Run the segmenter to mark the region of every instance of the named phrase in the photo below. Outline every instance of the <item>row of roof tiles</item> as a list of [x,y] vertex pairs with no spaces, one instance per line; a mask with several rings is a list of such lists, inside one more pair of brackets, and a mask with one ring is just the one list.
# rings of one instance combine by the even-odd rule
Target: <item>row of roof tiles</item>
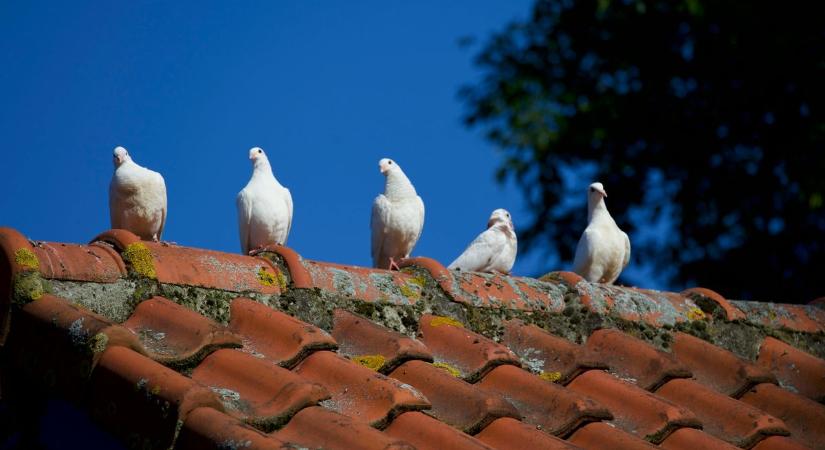
[[[390,272],[305,261],[284,247],[270,249],[284,264],[264,254],[257,258],[132,241],[122,232],[109,232],[89,246],[30,243],[5,230],[0,235],[6,258],[0,287],[17,301],[4,322],[9,328],[3,390],[12,397],[28,391],[18,386],[46,386],[86,406],[102,425],[134,447],[218,448],[234,442],[253,448],[280,448],[288,444],[329,448],[568,448],[650,448],[654,443],[666,448],[822,448],[825,441],[825,361],[776,339],[766,337],[754,362],[685,333],[673,333],[669,353],[612,328],[594,331],[582,346],[518,320],[505,321],[500,343],[468,329],[456,318],[423,314],[417,318],[414,336],[398,333],[342,308],[335,311],[329,333],[247,297],[231,300],[227,323],[223,325],[164,297],[141,300],[121,324],[57,296],[35,290],[26,302],[14,290],[21,274],[36,271],[45,278],[105,283],[136,276],[167,283],[278,295],[292,288],[334,293],[367,302],[416,303],[426,284],[418,272]],[[525,309],[547,308],[560,293],[562,304],[550,311],[563,314],[565,293],[572,291],[618,314],[625,296],[686,305],[687,320],[710,320],[703,311],[724,311],[723,321],[740,308],[706,292],[697,293],[719,307],[699,309],[691,297],[591,285],[562,272],[555,282],[443,271],[432,260],[411,261],[428,272],[453,301],[472,307]],[[817,325],[818,315],[803,306],[797,312]],[[661,313],[646,317],[637,313],[636,320],[667,321]]]
[[36,269],[44,278],[105,283],[132,276],[142,277],[170,284],[196,286],[236,292],[252,292],[277,295],[289,288],[314,289],[367,302],[383,302],[404,305],[413,304],[421,297],[425,283],[432,279],[452,301],[469,306],[561,313],[566,307],[565,294],[572,291],[589,312],[659,327],[694,321],[711,312],[728,321],[748,321],[760,326],[817,334],[825,328],[825,309],[812,305],[794,305],[728,300],[716,292],[703,288],[692,288],[681,293],[663,292],[586,282],[573,272],[552,272],[541,279],[469,272],[451,271],[430,258],[410,258],[401,264],[409,271],[396,272],[305,260],[288,247],[274,246],[259,249],[247,256],[145,241],[125,230],[111,230],[100,235],[87,245],[29,241],[14,230],[0,227],[0,245],[7,257],[5,261],[12,275]]

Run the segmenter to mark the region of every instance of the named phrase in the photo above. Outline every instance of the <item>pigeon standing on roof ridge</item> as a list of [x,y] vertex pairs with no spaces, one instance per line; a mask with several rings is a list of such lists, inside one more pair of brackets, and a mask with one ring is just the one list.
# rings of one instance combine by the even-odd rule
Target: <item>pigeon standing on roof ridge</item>
[[134,162],[125,148],[118,145],[113,152],[113,163],[115,168],[109,189],[109,205],[111,225],[113,229],[125,229],[145,240],[159,241],[162,235],[167,215],[167,199],[165,181],[159,173],[143,167]]
[[371,251],[374,267],[385,269],[398,269],[396,259],[407,258],[419,239],[423,229],[425,213],[424,203],[399,165],[391,159],[385,158],[379,161],[380,172],[386,177],[384,193],[377,196],[373,203],[371,219]]
[[249,157],[253,165],[253,171],[250,179],[246,186],[238,193],[236,200],[238,215],[239,233],[242,252],[247,255],[253,249],[269,244],[285,245],[291,228],[293,213],[293,203],[290,191],[279,183],[273,174],[271,166],[266,155],[262,149],[257,146],[249,150]]
[[449,269],[459,269],[467,271],[509,273],[514,264],[517,252],[517,239],[510,213],[504,209],[497,209],[492,212],[487,224],[488,228],[477,236],[457,259],[448,266]]
[[604,200],[607,196],[602,183],[596,182],[590,185],[588,189],[588,224],[581,237],[578,244],[574,261],[574,271],[588,281],[612,284],[629,262],[631,249],[628,235],[619,228],[609,213]]

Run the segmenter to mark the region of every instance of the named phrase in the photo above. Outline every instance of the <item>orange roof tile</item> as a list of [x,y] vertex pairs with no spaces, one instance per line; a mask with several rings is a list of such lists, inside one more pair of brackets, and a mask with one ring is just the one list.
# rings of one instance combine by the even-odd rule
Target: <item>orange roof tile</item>
[[328,448],[653,448],[730,448],[730,443],[760,449],[823,448],[825,409],[825,313],[820,307],[734,301],[701,287],[675,294],[594,284],[566,271],[536,279],[451,271],[430,258],[402,260],[400,273],[306,260],[287,246],[267,246],[246,256],[144,241],[125,230],[108,230],[86,245],[29,241],[14,229],[0,229],[0,336],[5,362],[0,368],[4,399],[17,406],[34,394],[65,397],[87,411],[97,424],[133,447],[191,449],[243,445],[249,448],[323,447]]

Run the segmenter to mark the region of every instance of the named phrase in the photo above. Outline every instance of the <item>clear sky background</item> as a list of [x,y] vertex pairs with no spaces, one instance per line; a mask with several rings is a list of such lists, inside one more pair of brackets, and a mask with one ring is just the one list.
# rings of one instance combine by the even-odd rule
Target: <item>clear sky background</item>
[[[112,171],[111,152],[117,144],[127,148],[137,163],[162,173],[167,183],[169,210],[164,238],[182,245],[239,252],[235,196],[251,176],[248,148],[259,145],[267,151],[276,177],[291,190],[295,205],[293,228],[287,244],[306,258],[369,266],[369,218],[373,198],[383,190],[384,179],[376,165],[381,157],[395,158],[413,182],[426,205],[425,230],[413,254],[432,257],[447,265],[484,227],[492,209],[503,207],[512,211],[517,230],[524,206],[516,187],[496,185],[493,173],[501,158],[476,130],[468,130],[461,122],[463,107],[456,94],[459,87],[481,76],[471,63],[479,44],[463,49],[457,42],[468,35],[483,42],[493,31],[530,12],[530,0],[490,1],[469,0],[448,2],[318,2],[0,2],[0,168],[0,224],[16,228],[32,239],[83,243],[110,227],[107,195]],[[520,257],[513,272],[520,275],[534,275],[570,267],[538,253],[531,258]],[[586,214],[585,188],[591,180],[582,180],[581,211]]]

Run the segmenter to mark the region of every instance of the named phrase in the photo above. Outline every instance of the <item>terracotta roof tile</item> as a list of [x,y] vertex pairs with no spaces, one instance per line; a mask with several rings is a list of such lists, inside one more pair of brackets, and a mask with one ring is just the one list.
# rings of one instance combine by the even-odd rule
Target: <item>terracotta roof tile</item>
[[257,356],[266,358],[284,367],[291,368],[312,352],[318,350],[334,350],[338,347],[336,341],[326,332],[316,327],[267,306],[246,298],[239,298],[232,301],[230,308],[230,323],[229,328],[243,339],[244,350]]
[[122,325],[135,333],[152,359],[170,366],[184,366],[199,361],[208,354],[218,348],[232,348],[241,347],[241,339],[224,327],[197,313],[162,297],[155,297],[140,303],[129,318]]
[[513,450],[536,449],[559,450],[575,450],[581,448],[568,442],[550,435],[540,430],[535,425],[529,425],[511,418],[504,417],[494,421],[475,436],[477,439],[499,450]]
[[692,380],[675,379],[670,381],[657,390],[656,394],[677,404],[690,409],[702,421],[705,432],[737,446],[748,448],[765,437],[771,435],[789,435],[788,429],[782,421],[753,407],[712,390]]
[[108,347],[117,345],[128,347],[139,352],[144,352],[136,336],[122,327],[112,324],[108,319],[72,304],[61,298],[46,294],[38,300],[21,307],[15,319],[17,325],[10,334],[7,349],[12,362],[23,371],[16,374],[39,382],[49,389],[57,390],[70,397],[77,397],[103,352]]
[[270,431],[284,424],[296,413],[306,407],[315,405],[319,402],[330,398],[329,392],[319,384],[312,383],[292,372],[266,361],[236,350],[223,349],[211,354],[192,371],[192,379],[210,388],[221,400],[228,413],[265,431]]
[[670,354],[660,351],[643,341],[618,330],[612,329],[600,329],[592,333],[586,343],[586,347],[597,355],[599,359],[610,366],[610,371],[623,379],[631,381],[644,389],[652,391],[671,379],[691,377],[691,371]]
[[475,438],[464,433],[438,420],[420,412],[406,412],[395,418],[388,428],[384,430],[386,434],[414,445],[417,450],[437,450],[441,449],[462,450],[493,450],[489,446]]
[[545,432],[564,437],[583,424],[599,420],[611,420],[613,417],[607,409],[592,399],[546,380],[514,366],[504,365],[494,369],[477,384],[490,392],[496,393],[509,401],[520,413],[524,422],[540,426]]
[[33,250],[39,261],[41,274],[48,278],[66,280],[102,282],[113,282],[126,275],[126,267],[117,253],[109,246],[102,244],[85,245],[58,243],[38,242]]
[[[820,400],[825,352],[825,309],[815,306],[777,305],[730,301],[705,288],[669,293],[587,283],[575,274],[557,271],[542,280],[451,271],[432,259],[418,258],[403,261],[401,272],[309,261],[284,246],[266,246],[246,256],[144,241],[126,230],[110,230],[86,245],[31,242],[14,230],[0,228],[0,344],[4,344],[0,377],[10,406],[29,401],[30,393],[67,397],[128,446],[169,448],[178,429],[176,448],[223,448],[236,444],[268,449],[292,446],[339,448],[484,447],[514,448],[649,448],[658,441],[666,448],[724,448],[711,434],[758,448],[789,448],[799,442],[821,448],[823,406],[795,392]],[[784,420],[791,436],[761,438],[778,420]],[[670,379],[681,364],[693,370],[696,380]],[[658,351],[648,343],[671,344],[672,353]],[[775,386],[762,364],[782,382]],[[701,335],[702,341],[673,328]],[[617,376],[597,369],[609,367]]]
[[348,450],[352,449],[375,450],[414,450],[413,446],[373,428],[361,421],[353,419],[321,407],[310,407],[302,410],[282,429],[275,434],[277,438],[288,443],[310,448],[322,448],[328,450]]
[[759,409],[783,421],[791,432],[791,438],[813,448],[825,448],[825,405],[821,404],[772,384],[761,384],[754,387],[741,397],[741,401]]
[[775,383],[776,379],[772,374],[760,366],[739,357],[728,351],[688,334],[677,332],[671,344],[671,352],[680,362],[689,367],[697,381],[723,394],[737,398],[753,386],[762,383]]
[[93,417],[135,448],[170,448],[179,421],[185,421],[189,412],[198,407],[212,407],[222,411],[222,406],[211,391],[183,375],[131,350],[124,347],[114,346],[104,352],[92,375],[89,403]]
[[668,450],[698,450],[703,449],[726,450],[734,450],[740,448],[713,437],[706,433],[697,429],[691,428],[680,428],[667,437],[659,446]]
[[202,407],[195,409],[188,414],[175,444],[175,450],[224,450],[234,448],[245,448],[265,450],[273,450],[285,448],[286,444],[273,436],[265,434],[253,428],[241,423],[236,419],[212,408]]
[[318,351],[304,359],[294,370],[297,374],[323,386],[331,393],[331,399],[321,403],[327,408],[379,428],[386,426],[392,418],[403,412],[428,408],[430,404],[424,396],[414,388],[355,363],[329,351]]
[[306,260],[301,261],[311,278],[311,287],[336,296],[342,295],[368,302],[386,302],[403,305],[410,305],[416,303],[421,296],[423,281],[409,274],[401,272],[366,268]]
[[794,441],[786,437],[776,436],[771,436],[755,445],[751,450],[809,450],[809,448]]
[[600,370],[590,370],[574,379],[568,386],[571,389],[596,400],[605,405],[614,416],[613,423],[618,427],[636,436],[654,443],[659,443],[675,430],[681,427],[700,427],[701,423],[692,412],[658,396]]
[[508,348],[472,331],[466,329],[462,323],[452,318],[426,314],[421,317],[419,324],[419,334],[422,341],[432,352],[437,363],[446,364],[458,371],[461,377],[467,381],[474,382],[483,376],[494,367],[503,364],[510,364],[519,365],[519,360]]
[[447,423],[470,434],[474,434],[495,419],[506,416],[519,418],[519,413],[512,405],[503,399],[478,388],[463,381],[445,368],[440,368],[426,362],[413,360],[403,364],[392,372],[390,376],[421,391],[431,401],[432,409],[427,412],[438,419]]
[[793,347],[775,338],[767,337],[762,344],[757,361],[757,363],[769,370],[777,377],[783,387],[799,393],[821,403],[825,402],[825,361]]
[[520,320],[510,320],[505,323],[502,343],[509,347],[515,354],[519,356],[523,365],[549,379],[565,384],[584,371],[591,369],[608,369],[608,364],[598,361],[596,356],[591,350],[562,338],[555,336],[532,324],[526,324]]
[[648,442],[616,428],[605,422],[594,422],[583,427],[574,432],[567,440],[581,448],[594,450],[601,449],[645,450],[658,448]]
[[342,309],[335,309],[332,335],[341,344],[340,353],[356,360],[365,362],[375,369],[385,374],[390,372],[407,360],[416,359],[432,362],[434,357],[424,344],[419,341],[381,326],[365,318]]

